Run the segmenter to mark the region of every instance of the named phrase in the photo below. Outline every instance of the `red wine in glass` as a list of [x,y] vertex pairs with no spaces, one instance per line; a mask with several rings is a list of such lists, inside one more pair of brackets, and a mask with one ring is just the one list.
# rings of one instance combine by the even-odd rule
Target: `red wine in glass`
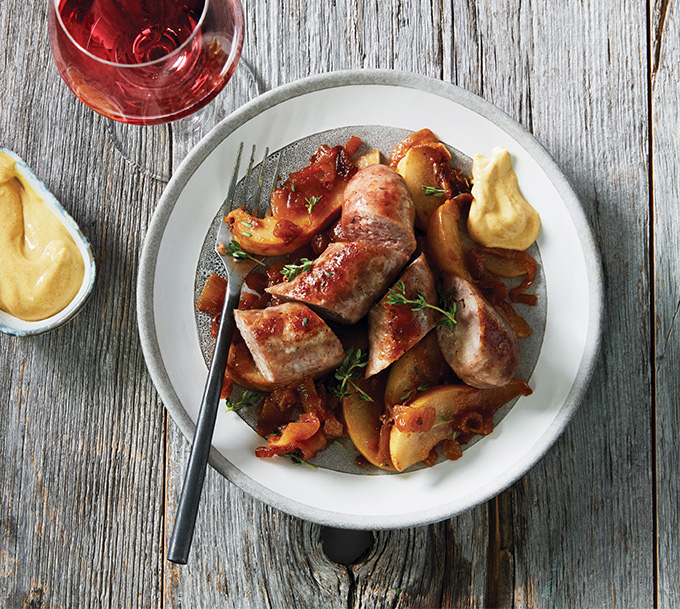
[[50,0],[49,19],[51,47],[59,72],[67,84],[82,101],[100,114],[121,122],[148,125],[168,122],[189,115],[209,103],[225,85],[233,73],[241,54],[244,32],[243,10],[239,0]]

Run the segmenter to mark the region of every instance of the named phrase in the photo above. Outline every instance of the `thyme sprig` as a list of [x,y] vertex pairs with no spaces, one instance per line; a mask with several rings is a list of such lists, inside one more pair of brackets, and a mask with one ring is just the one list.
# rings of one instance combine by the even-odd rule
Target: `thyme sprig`
[[449,193],[447,190],[443,188],[423,185],[421,186],[424,191],[424,196],[443,196]]
[[372,402],[373,398],[355,384],[354,380],[359,379],[362,375],[362,369],[367,366],[367,353],[362,352],[362,350],[350,347],[347,352],[342,364],[335,370],[334,377],[338,384],[329,390],[332,394],[342,398],[350,396],[349,385],[359,394],[359,399]]
[[245,390],[242,394],[239,400],[235,402],[228,397],[225,402],[226,406],[226,412],[237,412],[245,407],[251,407],[255,405],[259,402],[260,398],[259,394],[257,392],[249,390]]
[[321,196],[315,196],[317,197],[313,197],[305,198],[305,206],[310,214],[311,214],[316,204],[320,202],[322,198]]
[[292,264],[284,265],[280,272],[285,277],[286,281],[289,281],[296,276],[301,272],[307,272],[312,269],[313,261],[306,258],[300,258],[300,264]]
[[442,319],[436,324],[453,331],[455,324],[457,323],[455,318],[456,306],[455,302],[451,305],[445,304],[445,309],[435,305],[428,303],[425,295],[422,291],[418,291],[415,299],[410,299],[406,297],[405,290],[406,290],[404,281],[399,281],[394,287],[389,290],[387,297],[387,303],[394,306],[406,305],[410,305],[412,311],[416,312],[425,308],[429,308],[437,311],[443,315]]
[[407,402],[413,394],[416,391],[413,389],[406,389],[400,398],[400,402],[403,404]]
[[242,262],[246,260],[251,260],[263,266],[263,262],[247,252],[243,250],[241,246],[236,239],[232,239],[230,243],[226,246],[224,254],[232,256],[236,262]]
[[414,393],[420,393],[428,390],[432,386],[427,383],[421,383],[417,388],[413,389],[407,389],[402,395],[400,399],[403,404],[412,397]]

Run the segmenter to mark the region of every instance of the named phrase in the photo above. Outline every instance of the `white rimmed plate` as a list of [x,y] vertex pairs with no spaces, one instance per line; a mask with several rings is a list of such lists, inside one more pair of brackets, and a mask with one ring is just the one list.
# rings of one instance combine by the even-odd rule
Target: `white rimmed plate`
[[305,79],[266,93],[228,117],[195,147],[178,169],[163,195],[149,229],[141,260],[137,299],[140,334],[148,368],[167,409],[188,438],[192,438],[207,371],[199,344],[194,315],[194,280],[206,232],[222,203],[239,142],[277,150],[320,132],[351,126],[377,126],[413,130],[428,127],[441,139],[470,157],[479,152],[486,154],[497,144],[510,150],[523,193],[541,214],[542,231],[538,241],[545,279],[546,318],[542,344],[529,382],[535,393],[519,399],[492,434],[469,447],[459,461],[438,463],[435,467],[396,475],[376,476],[301,467],[283,459],[259,460],[253,451],[263,440],[235,413],[219,412],[210,463],[226,477],[257,498],[284,511],[315,522],[348,528],[393,528],[419,525],[447,518],[496,495],[524,474],[551,446],[577,408],[591,376],[599,345],[602,292],[601,268],[594,241],[578,199],[553,160],[537,141],[512,119],[483,100],[452,85],[419,76],[388,71],[334,72]]

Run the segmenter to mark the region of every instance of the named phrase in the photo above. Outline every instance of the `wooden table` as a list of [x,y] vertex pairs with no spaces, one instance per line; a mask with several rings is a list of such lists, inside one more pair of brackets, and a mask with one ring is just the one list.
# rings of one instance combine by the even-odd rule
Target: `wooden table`
[[[22,155],[77,220],[93,244],[99,273],[94,293],[82,313],[65,328],[29,340],[0,335],[0,606],[9,608],[136,607],[664,607],[680,607],[678,500],[680,489],[680,417],[678,407],[680,303],[678,128],[680,9],[678,1],[512,0],[274,2],[246,0],[247,33],[242,61],[233,80],[215,102],[207,126],[193,129],[181,123],[151,129],[113,125],[78,102],[61,80],[49,54],[45,0],[0,0],[0,144]],[[253,500],[212,470],[208,473],[190,565],[181,568],[165,562],[165,548],[190,446],[164,410],[147,373],[137,332],[134,294],[140,251],[150,218],[173,169],[213,124],[258,93],[311,74],[341,69],[373,67],[411,71],[458,84],[495,104],[522,123],[551,152],[580,195],[603,257],[606,307],[602,353],[585,401],[563,436],[531,472],[491,502],[435,526],[373,533],[369,554],[352,566],[333,563],[323,552],[320,527],[286,515]]]

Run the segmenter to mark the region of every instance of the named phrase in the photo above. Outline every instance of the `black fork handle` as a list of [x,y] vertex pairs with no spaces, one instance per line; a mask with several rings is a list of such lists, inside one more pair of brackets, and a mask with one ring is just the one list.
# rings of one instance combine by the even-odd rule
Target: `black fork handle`
[[168,561],[179,564],[186,564],[192,541],[211,445],[230,344],[235,325],[233,311],[238,304],[239,290],[229,285],[222,312],[218,333],[200,409],[182,492],[177,511],[173,531],[168,550]]

